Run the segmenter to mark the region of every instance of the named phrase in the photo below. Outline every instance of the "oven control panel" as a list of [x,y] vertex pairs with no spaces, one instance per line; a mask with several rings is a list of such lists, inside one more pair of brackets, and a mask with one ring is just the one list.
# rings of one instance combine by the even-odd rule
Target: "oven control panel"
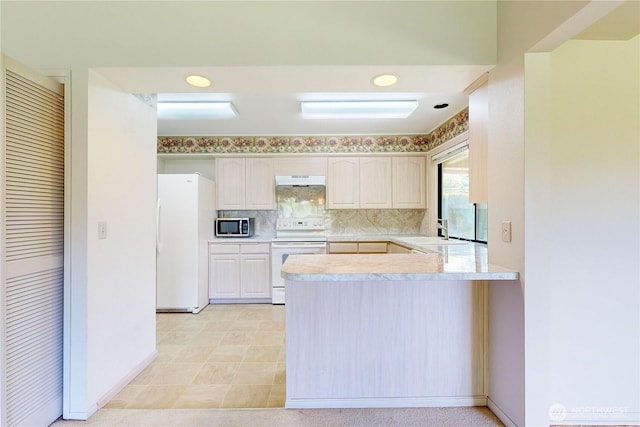
[[294,231],[301,230],[324,230],[324,218],[312,217],[314,218],[278,218],[276,222],[276,230],[289,230]]

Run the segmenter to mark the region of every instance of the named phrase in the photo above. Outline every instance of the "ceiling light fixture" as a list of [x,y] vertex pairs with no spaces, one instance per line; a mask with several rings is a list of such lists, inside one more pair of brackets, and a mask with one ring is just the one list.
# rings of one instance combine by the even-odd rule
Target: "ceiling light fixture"
[[207,78],[203,76],[197,75],[190,75],[185,78],[187,83],[193,86],[201,88],[205,88],[211,86],[211,81]]
[[418,102],[414,100],[404,101],[397,101],[302,101],[301,104],[302,115],[304,119],[363,119],[406,118],[414,112],[418,105]]
[[159,119],[193,119],[197,120],[206,119],[221,119],[236,118],[238,115],[231,102],[157,102],[157,113]]
[[383,74],[376,76],[372,79],[372,83],[376,86],[381,87],[387,87],[393,85],[397,82],[398,78],[396,75],[390,74]]

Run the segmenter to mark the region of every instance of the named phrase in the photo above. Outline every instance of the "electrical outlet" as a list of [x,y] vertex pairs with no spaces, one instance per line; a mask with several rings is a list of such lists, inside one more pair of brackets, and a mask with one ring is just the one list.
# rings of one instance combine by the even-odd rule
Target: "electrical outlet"
[[99,221],[98,224],[98,239],[106,239],[107,237],[107,222],[105,221]]
[[502,226],[501,231],[502,229],[502,241],[505,242],[511,242],[512,240],[512,235],[511,222],[509,221],[504,221],[503,223],[502,221]]

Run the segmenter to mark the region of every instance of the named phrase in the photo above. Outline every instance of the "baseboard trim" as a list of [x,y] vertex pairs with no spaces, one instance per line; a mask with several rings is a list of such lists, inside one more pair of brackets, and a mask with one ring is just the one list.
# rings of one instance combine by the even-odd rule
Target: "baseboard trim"
[[487,406],[506,427],[517,427],[517,425],[500,409],[496,403],[489,398],[487,398]]
[[140,363],[136,366],[124,377],[119,381],[101,398],[97,401],[96,406],[96,410],[101,408],[114,398],[121,391],[137,376],[158,357],[158,351],[154,349],[154,351]]
[[452,407],[475,406],[487,406],[487,400],[486,396],[466,396],[464,397],[419,397],[387,398],[337,398],[315,399],[311,398],[295,399],[286,399],[285,408],[296,409],[305,409],[318,408],[322,409],[339,408],[400,408],[423,407]]
[[209,302],[211,305],[220,304],[261,304],[267,303],[272,304],[272,298],[230,298],[228,299],[210,299]]

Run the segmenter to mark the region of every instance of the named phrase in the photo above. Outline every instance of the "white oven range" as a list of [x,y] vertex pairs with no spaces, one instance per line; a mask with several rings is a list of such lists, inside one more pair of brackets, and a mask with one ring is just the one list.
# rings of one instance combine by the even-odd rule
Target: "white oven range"
[[284,280],[281,276],[281,267],[289,255],[300,254],[322,254],[326,253],[326,240],[324,224],[324,218],[278,218],[276,224],[276,237],[272,240],[271,249],[272,298],[272,304],[285,304],[285,285]]

